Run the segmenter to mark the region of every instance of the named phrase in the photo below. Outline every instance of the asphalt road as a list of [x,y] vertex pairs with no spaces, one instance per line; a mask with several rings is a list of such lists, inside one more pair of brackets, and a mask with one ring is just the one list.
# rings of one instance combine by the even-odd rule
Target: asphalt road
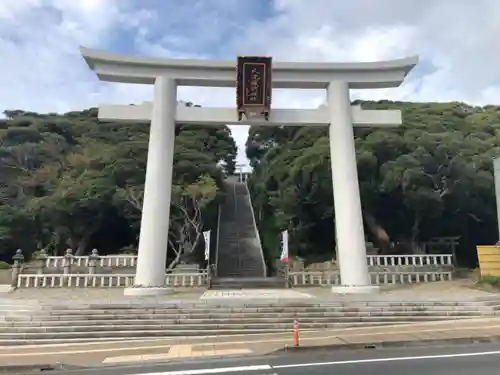
[[95,369],[73,370],[68,372],[50,371],[50,374],[67,375],[201,375],[205,374],[248,375],[318,375],[322,374],[349,375],[369,374],[374,375],[423,375],[469,375],[473,374],[488,375],[496,375],[500,373],[500,344],[479,344],[466,346],[446,346],[440,347],[369,350],[343,351],[309,351],[305,353],[287,353],[275,356],[228,358],[197,361],[190,361],[136,365],[132,366],[110,367],[100,367]]

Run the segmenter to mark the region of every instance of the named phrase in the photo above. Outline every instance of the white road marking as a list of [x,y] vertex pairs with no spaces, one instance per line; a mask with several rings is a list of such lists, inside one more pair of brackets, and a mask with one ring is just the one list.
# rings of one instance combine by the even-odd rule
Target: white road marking
[[293,364],[279,365],[272,366],[273,369],[286,368],[308,367],[350,364],[375,363],[380,362],[408,361],[414,360],[433,359],[455,358],[462,357],[487,356],[492,355],[499,355],[500,351],[491,351],[487,352],[459,353],[449,354],[405,357],[379,358],[354,360],[338,361],[325,362],[309,363]]
[[417,360],[430,359],[437,359],[480,356],[499,355],[500,351],[490,351],[487,352],[459,353],[451,354],[405,357],[380,358],[353,360],[309,363],[278,365],[270,365],[266,364],[262,365],[255,365],[235,367],[210,368],[202,369],[181,370],[143,374],[139,375],[192,375],[215,374],[235,372],[246,372],[268,370],[272,370],[286,368],[309,367],[334,365],[351,364],[374,363]]
[[174,345],[170,348],[168,353],[169,357],[178,358],[187,357],[191,356],[193,347],[193,345],[188,345],[182,344],[180,345]]
[[273,368],[269,365],[255,365],[253,366],[230,367],[222,368],[212,368],[200,369],[186,370],[170,371],[158,373],[140,374],[141,375],[192,375],[215,374],[233,372],[253,371],[270,370]]
[[243,355],[252,353],[251,349],[241,348],[216,349],[210,350],[193,351],[193,345],[172,345],[167,353],[149,354],[141,354],[122,356],[108,357],[103,360],[102,363],[122,363],[137,362],[154,361],[183,358],[192,357],[190,358],[197,357],[222,356],[231,355]]
[[[143,361],[143,355],[129,355],[131,356],[108,357],[103,360],[102,363],[115,363],[138,362]],[[167,354],[163,354],[164,357]]]

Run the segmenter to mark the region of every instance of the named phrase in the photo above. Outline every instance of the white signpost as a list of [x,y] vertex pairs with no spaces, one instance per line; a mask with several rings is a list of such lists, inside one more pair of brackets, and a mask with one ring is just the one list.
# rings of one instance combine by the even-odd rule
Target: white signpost
[[165,265],[168,242],[169,217],[175,132],[175,124],[222,125],[233,124],[275,126],[324,126],[329,128],[330,145],[336,230],[342,285],[333,287],[332,291],[338,293],[371,293],[378,287],[371,285],[368,272],[353,132],[353,127],[365,127],[370,126],[389,127],[401,125],[401,112],[392,110],[364,110],[358,106],[351,106],[349,89],[373,89],[399,86],[418,61],[417,57],[388,61],[364,63],[306,63],[272,62],[272,87],[292,89],[327,89],[327,105],[316,109],[272,109],[268,120],[259,117],[239,121],[235,108],[209,108],[189,107],[177,104],[177,86],[192,86],[235,87],[235,61],[157,59],[118,55],[85,48],[81,48],[81,52],[87,63],[102,81],[155,85],[153,102],[146,102],[139,105],[104,105],[99,108],[99,119],[141,122],[151,122],[146,177],[135,283],[134,287],[125,290],[125,295],[153,295],[171,292],[165,285]]
[[208,231],[204,231],[203,234],[205,245],[205,253],[204,251],[206,261],[209,261],[210,257],[210,235],[211,231],[209,229]]
[[281,233],[281,252],[280,261],[286,264],[289,260],[289,247],[288,232],[289,231],[285,230]]

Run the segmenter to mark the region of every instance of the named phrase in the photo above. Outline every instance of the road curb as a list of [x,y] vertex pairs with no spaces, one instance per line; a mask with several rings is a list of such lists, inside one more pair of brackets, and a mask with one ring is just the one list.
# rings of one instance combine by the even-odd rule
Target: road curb
[[40,371],[59,370],[65,369],[61,365],[38,364],[33,365],[0,365],[0,373],[15,373]]
[[59,370],[72,370],[83,369],[88,368],[83,366],[70,365],[61,363],[54,363],[50,364],[36,364],[28,365],[24,364],[14,365],[0,365],[0,374],[7,373],[11,374],[30,372],[52,371]]
[[437,346],[451,344],[470,344],[495,343],[500,341],[500,335],[485,337],[484,336],[474,337],[452,338],[436,339],[406,340],[387,342],[370,342],[350,344],[349,343],[343,344],[314,345],[304,346],[285,346],[268,354],[277,354],[291,352],[325,351],[346,350],[375,349],[406,347],[415,347],[432,345]]

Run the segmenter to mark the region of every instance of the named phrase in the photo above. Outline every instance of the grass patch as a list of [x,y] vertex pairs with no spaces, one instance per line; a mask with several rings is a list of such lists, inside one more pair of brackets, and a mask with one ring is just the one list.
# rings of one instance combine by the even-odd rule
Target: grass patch
[[474,281],[474,287],[472,288],[492,293],[496,293],[500,292],[500,276],[496,276],[490,275],[481,276],[479,269],[472,270],[472,278]]
[[500,278],[499,276],[485,275],[487,276],[483,276],[479,279],[479,283],[489,285],[493,287],[498,288],[500,289]]

